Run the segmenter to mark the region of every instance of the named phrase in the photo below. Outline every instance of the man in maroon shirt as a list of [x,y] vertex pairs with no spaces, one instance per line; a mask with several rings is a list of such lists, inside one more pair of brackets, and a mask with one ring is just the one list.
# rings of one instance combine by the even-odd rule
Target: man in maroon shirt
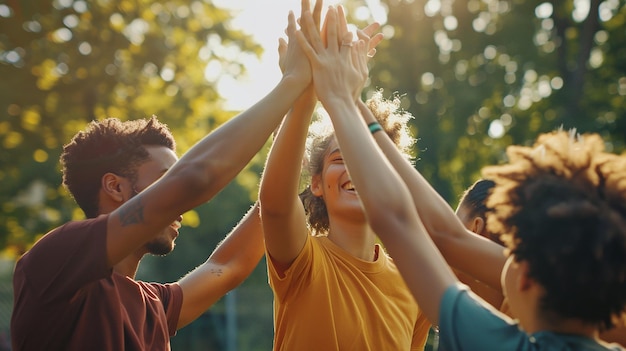
[[169,339],[180,328],[193,321],[222,296],[242,282],[256,266],[263,253],[262,231],[257,206],[253,207],[239,224],[216,249],[206,262],[174,284],[145,283],[134,279],[139,262],[145,254],[165,255],[172,250],[180,227],[181,214],[209,200],[234,178],[266,142],[294,101],[310,83],[309,63],[295,40],[295,17],[290,13],[287,34],[289,38],[283,62],[283,78],[269,94],[252,107],[224,124],[196,144],[179,161],[175,153],[175,143],[168,129],[155,118],[124,122],[112,118],[91,123],[86,130],[76,134],[61,156],[64,183],[88,219],[66,223],[48,233],[20,258],[15,268],[14,283],[15,302],[11,323],[12,342],[14,350],[170,350]]

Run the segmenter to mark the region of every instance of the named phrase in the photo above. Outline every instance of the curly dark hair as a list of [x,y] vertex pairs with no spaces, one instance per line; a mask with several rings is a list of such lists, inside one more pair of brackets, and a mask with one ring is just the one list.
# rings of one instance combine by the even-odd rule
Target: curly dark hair
[[[310,189],[310,183],[312,176],[322,173],[324,157],[328,150],[329,145],[335,136],[331,121],[327,117],[319,116],[310,128],[307,143],[304,172],[302,177],[307,179],[309,185],[300,194],[300,198],[303,202],[310,226],[315,235],[327,235],[329,227],[329,220],[326,205],[322,198],[314,195]],[[388,100],[384,98],[381,90],[377,90],[365,103],[372,112],[387,134],[407,159],[411,160],[411,150],[415,140],[409,131],[408,122],[413,116],[409,113],[400,109],[400,99],[397,95]]]
[[626,157],[605,152],[603,139],[597,134],[576,135],[575,131],[558,131],[540,135],[532,147],[512,146],[507,149],[508,164],[486,167],[483,172],[484,176],[495,181],[496,185],[486,204],[495,210],[488,217],[488,226],[492,232],[503,233],[502,238],[516,261],[526,261],[529,265],[529,275],[546,289],[539,306],[547,318],[575,318],[597,326],[602,330],[611,328],[626,306]]
[[[458,206],[466,208],[468,215],[472,218],[479,217],[486,221],[487,216],[491,209],[487,207],[486,203],[488,197],[495,186],[495,182],[489,179],[479,179],[464,191],[460,198]],[[490,232],[486,227],[483,233],[478,233],[501,245],[504,245],[499,236],[500,235]]]
[[68,144],[64,146],[60,159],[62,165],[63,183],[88,218],[95,218],[98,214],[98,196],[102,176],[108,172],[136,180],[136,168],[150,157],[144,146],[148,145],[155,145],[164,146],[174,151],[176,147],[173,136],[166,125],[158,121],[156,115],[148,119],[142,119],[123,122],[116,118],[109,118],[99,121],[91,121],[86,129],[77,133]]

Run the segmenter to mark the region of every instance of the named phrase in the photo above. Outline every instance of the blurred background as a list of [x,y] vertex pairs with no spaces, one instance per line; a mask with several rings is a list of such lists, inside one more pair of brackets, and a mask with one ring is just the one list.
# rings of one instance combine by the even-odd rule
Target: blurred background
[[[126,120],[156,115],[172,129],[181,154],[202,137],[267,93],[280,78],[276,50],[290,9],[299,12],[299,0],[261,1],[161,0],[0,0],[0,253],[0,350],[7,350],[12,298],[11,276],[15,259],[50,229],[66,221],[84,217],[62,186],[58,160],[63,144],[91,120],[111,116]],[[462,191],[480,176],[481,166],[503,162],[506,145],[530,143],[539,133],[561,128],[602,134],[608,150],[623,153],[626,135],[626,4],[624,0],[347,0],[325,1],[325,5],[343,4],[351,22],[360,28],[373,21],[381,22],[385,37],[371,63],[369,91],[382,89],[385,96],[401,98],[403,108],[415,117],[410,123],[417,141],[414,152],[416,166],[453,207]],[[186,214],[176,250],[167,257],[147,257],[140,266],[139,279],[170,283],[203,262],[256,199],[259,178],[267,151],[267,146],[232,183],[210,202]],[[172,350],[271,350],[272,341],[272,296],[268,285],[264,260],[250,278],[192,324],[180,330],[172,340]]]

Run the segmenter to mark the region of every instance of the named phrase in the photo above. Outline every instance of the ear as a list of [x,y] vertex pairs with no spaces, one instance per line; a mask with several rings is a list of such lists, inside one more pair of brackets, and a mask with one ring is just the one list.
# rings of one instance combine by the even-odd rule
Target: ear
[[312,178],[310,187],[312,194],[320,198],[323,194],[323,186],[320,175],[314,175]]
[[472,223],[472,226],[471,231],[482,236],[485,229],[485,226],[486,224],[484,219],[480,217],[475,217]]
[[121,203],[125,201],[125,198],[123,190],[125,186],[122,183],[126,181],[124,178],[117,175],[113,173],[107,173],[102,176],[101,181],[101,188],[104,194],[113,201]]
[[537,284],[535,280],[529,276],[529,265],[527,261],[523,260],[524,261],[517,262],[519,272],[517,285],[520,291],[527,291],[533,287]]

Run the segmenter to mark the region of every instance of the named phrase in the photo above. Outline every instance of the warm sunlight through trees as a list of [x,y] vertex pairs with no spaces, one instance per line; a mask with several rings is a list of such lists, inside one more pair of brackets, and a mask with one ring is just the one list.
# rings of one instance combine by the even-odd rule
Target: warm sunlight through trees
[[232,115],[221,108],[221,101],[215,86],[220,77],[227,75],[236,76],[246,69],[237,61],[242,52],[259,53],[260,49],[247,35],[229,29],[230,14],[202,1],[92,1],[55,0],[51,2],[11,1],[0,6],[0,108],[3,117],[0,123],[0,141],[4,150],[0,159],[0,202],[3,206],[0,218],[0,246],[9,245],[16,253],[24,250],[32,240],[62,221],[83,216],[67,198],[60,184],[60,175],[57,168],[60,149],[78,129],[83,128],[89,120],[111,116],[128,119],[157,115],[170,126],[176,136],[180,152]]
[[[480,176],[480,167],[502,161],[506,145],[527,143],[540,133],[561,127],[602,134],[609,150],[624,151],[626,133],[626,0],[347,0],[343,2],[351,21],[360,27],[374,20],[380,21],[385,38],[372,60],[369,89],[383,89],[385,97],[398,93],[403,107],[416,117],[411,122],[416,138],[416,166],[454,207],[460,192]],[[7,0],[0,3],[0,245],[5,257],[14,258],[50,229],[66,221],[84,216],[62,188],[58,160],[63,144],[90,120],[113,116],[126,120],[156,115],[170,126],[177,140],[180,153],[238,111],[226,111],[218,87],[221,80],[241,78],[251,55],[260,55],[262,48],[250,36],[232,28],[233,13],[215,6],[211,0],[93,0],[64,0],[42,1]],[[185,216],[183,232],[171,257],[146,260],[138,273],[150,281],[174,281],[203,261],[255,199],[265,155],[262,151],[245,171],[212,202]],[[262,264],[239,291],[237,340],[242,349],[269,350],[272,342],[272,308],[265,268]],[[208,324],[224,327],[225,306],[218,304],[202,321],[182,330],[172,343],[174,349],[223,349],[223,332],[207,337]],[[288,10],[267,6],[285,21]],[[6,311],[0,310],[0,334],[6,323]],[[11,295],[0,291],[0,300]],[[266,20],[259,13],[258,26]]]
[[[401,93],[404,107],[415,116],[414,124],[417,135],[417,166],[454,206],[461,191],[479,177],[479,170],[482,166],[502,160],[504,147],[512,143],[526,143],[539,133],[558,128],[576,128],[582,132],[600,132],[615,150],[623,150],[626,133],[626,27],[626,6],[623,0],[518,1],[514,0],[447,0],[403,1],[386,1],[389,11],[383,31],[387,38],[380,46],[374,59],[371,75],[371,88],[383,88],[388,96],[394,92]],[[371,1],[355,2],[362,5]]]

